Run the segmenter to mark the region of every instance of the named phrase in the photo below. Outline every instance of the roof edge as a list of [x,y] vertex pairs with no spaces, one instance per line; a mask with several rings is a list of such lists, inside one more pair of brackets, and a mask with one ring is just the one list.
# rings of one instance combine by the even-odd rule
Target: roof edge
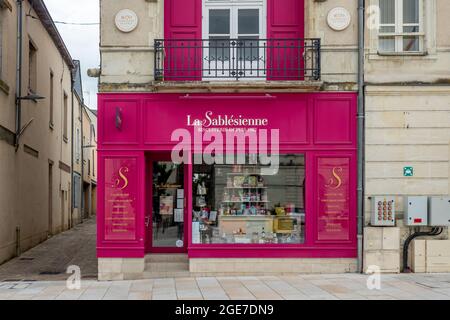
[[72,58],[69,51],[66,46],[64,41],[61,36],[43,0],[28,0],[31,6],[39,17],[39,19],[51,37],[55,44],[58,50],[71,70],[75,67]]

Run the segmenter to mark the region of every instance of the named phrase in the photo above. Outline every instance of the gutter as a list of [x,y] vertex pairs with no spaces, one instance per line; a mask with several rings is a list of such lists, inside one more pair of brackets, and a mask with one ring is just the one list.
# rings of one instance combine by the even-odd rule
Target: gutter
[[363,238],[364,216],[364,190],[365,160],[365,99],[364,68],[365,57],[364,53],[365,23],[365,0],[358,0],[358,82],[358,112],[357,116],[358,128],[358,158],[357,199],[358,197],[357,206],[357,231],[358,253],[358,264],[357,268],[358,272],[363,272]]

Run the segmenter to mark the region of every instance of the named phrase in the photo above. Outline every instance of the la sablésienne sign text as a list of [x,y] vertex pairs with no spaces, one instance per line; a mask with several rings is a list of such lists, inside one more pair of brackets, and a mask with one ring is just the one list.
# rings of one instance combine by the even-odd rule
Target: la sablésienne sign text
[[222,115],[220,114],[216,115],[211,111],[207,111],[202,119],[192,117],[192,115],[187,115],[187,126],[193,126],[209,128],[212,127],[263,127],[268,126],[269,122],[268,118],[249,118],[242,115]]

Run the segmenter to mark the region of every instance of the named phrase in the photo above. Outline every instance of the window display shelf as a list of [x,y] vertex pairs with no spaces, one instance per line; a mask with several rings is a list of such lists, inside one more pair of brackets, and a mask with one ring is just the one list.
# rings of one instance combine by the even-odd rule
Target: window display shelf
[[239,201],[222,201],[222,203],[268,203],[271,201],[255,201],[245,200],[241,200]]
[[228,186],[224,188],[229,189],[268,189],[268,187],[262,187],[254,186],[250,186],[234,187],[228,187]]

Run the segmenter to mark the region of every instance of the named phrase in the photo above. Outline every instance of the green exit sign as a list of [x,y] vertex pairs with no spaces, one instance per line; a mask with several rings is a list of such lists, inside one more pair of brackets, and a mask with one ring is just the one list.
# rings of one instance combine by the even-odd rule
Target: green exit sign
[[410,177],[414,176],[414,168],[412,167],[404,167],[403,172],[404,176],[406,177]]

